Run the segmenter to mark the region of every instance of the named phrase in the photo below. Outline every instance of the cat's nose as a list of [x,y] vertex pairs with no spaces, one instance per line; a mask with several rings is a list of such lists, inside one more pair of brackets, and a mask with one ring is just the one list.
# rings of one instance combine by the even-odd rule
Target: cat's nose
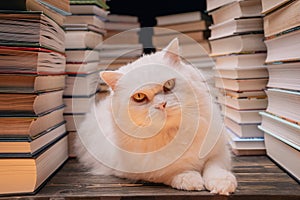
[[160,103],[155,106],[156,109],[160,109],[161,110],[165,109],[165,108],[167,104],[167,103],[168,102],[164,101]]

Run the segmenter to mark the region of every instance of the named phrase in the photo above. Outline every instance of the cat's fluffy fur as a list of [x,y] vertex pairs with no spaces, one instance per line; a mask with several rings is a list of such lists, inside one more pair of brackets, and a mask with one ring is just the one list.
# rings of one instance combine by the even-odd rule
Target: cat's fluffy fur
[[[192,66],[183,63],[179,55],[178,39],[174,39],[164,50],[150,55],[146,55],[136,61],[125,66],[114,72],[102,72],[101,77],[112,89],[111,94],[94,106],[79,128],[75,147],[78,159],[95,174],[113,175],[134,180],[141,180],[167,184],[177,189],[190,190],[202,190],[206,189],[212,192],[227,195],[235,191],[237,184],[235,177],[230,171],[231,163],[230,153],[226,146],[226,142],[222,127],[222,120],[203,77]],[[147,99],[142,103],[133,101],[132,97],[137,91],[146,95]],[[164,91],[164,84],[170,80],[175,80],[175,85],[171,92]],[[159,151],[172,142],[169,151]],[[181,138],[176,140],[177,135],[180,131]],[[148,136],[152,131],[156,131],[155,135]],[[132,153],[134,158],[126,155]],[[123,155],[119,149],[125,150]]]

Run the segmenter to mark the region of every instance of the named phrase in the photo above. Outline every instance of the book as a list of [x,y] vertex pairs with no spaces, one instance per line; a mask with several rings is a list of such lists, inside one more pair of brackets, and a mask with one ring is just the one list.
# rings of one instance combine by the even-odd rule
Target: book
[[98,62],[99,60],[99,53],[100,52],[89,49],[72,49],[74,50],[70,50],[66,51],[66,59],[67,63],[82,63],[87,62],[85,63],[92,62]]
[[238,137],[243,138],[263,137],[264,135],[264,134],[259,128],[258,130],[258,125],[261,123],[238,123],[233,120],[226,117],[224,119],[224,123],[226,126],[228,128],[238,136]]
[[130,22],[112,22],[109,21],[105,22],[105,26],[104,24],[105,29],[109,30],[118,31],[124,31],[132,29],[138,29],[140,28],[140,24],[138,22],[134,23]]
[[65,26],[69,26],[73,24],[86,24],[94,26],[100,29],[104,29],[105,28],[105,24],[104,23],[98,16],[94,15],[70,15],[72,16],[67,16],[65,20],[63,25]]
[[299,90],[300,80],[300,62],[291,62],[289,63],[278,63],[270,65],[267,65],[268,70],[269,74],[269,78],[268,85],[266,86],[273,88],[278,88],[292,90]]
[[215,68],[218,69],[237,69],[244,68],[242,69],[253,68],[265,68],[265,65],[264,65],[266,58],[266,53],[256,53],[252,54],[237,54],[221,56],[214,57],[215,59]]
[[95,95],[91,95],[87,97],[73,96],[65,96],[63,100],[66,107],[64,111],[64,114],[84,114],[90,111],[91,104],[92,105],[95,101]]
[[34,157],[28,158],[10,158],[1,158],[0,161],[0,194],[9,194],[34,193],[40,189],[40,188],[53,173],[65,162],[68,157],[67,140],[67,136],[66,136],[47,148],[39,154]]
[[277,10],[267,15],[263,18],[264,22],[264,31],[265,37],[269,37],[283,32],[300,26],[300,20],[298,19],[300,7],[300,2],[298,1],[294,1],[289,4],[283,7],[281,7]]
[[242,33],[249,33],[258,32],[262,33],[263,31],[263,21],[261,17],[257,18],[253,17],[255,18],[236,18],[230,19],[224,22],[210,26],[209,28],[211,31],[211,35],[209,39],[211,40],[228,36],[241,34]]
[[263,14],[267,14],[278,8],[291,1],[292,0],[271,0],[273,1],[267,0],[261,0],[262,6],[262,12]]
[[256,124],[261,123],[262,118],[260,114],[258,113],[262,111],[263,110],[237,110],[233,108],[225,106],[223,113],[226,117],[240,124],[246,123],[247,124]]
[[106,10],[109,9],[109,6],[107,5],[105,0],[70,0],[70,4],[73,5],[96,5]]
[[32,115],[42,115],[57,109],[58,108],[63,107],[62,94],[63,96],[63,90],[58,90],[60,91],[57,91],[42,93],[33,94],[29,93],[25,94],[15,93],[0,93],[0,111],[2,114],[9,115],[18,115],[23,114],[23,115],[27,114]]
[[263,131],[267,133],[271,133],[283,139],[284,139],[285,143],[289,144],[289,145],[293,146],[293,144],[300,146],[300,126],[297,124],[286,120],[278,116],[265,112],[259,112],[262,117],[262,122],[259,128]]
[[173,38],[178,38],[179,42],[182,43],[187,43],[200,42],[204,40],[207,36],[206,35],[208,34],[203,31],[198,31],[194,32],[176,33],[164,35],[154,35],[152,39],[153,41],[153,45],[158,48],[160,48],[167,45]]
[[230,54],[243,53],[250,53],[266,51],[266,47],[263,41],[263,34],[248,34],[244,35],[236,35],[228,37],[226,37],[214,40],[210,40],[211,48],[211,55],[213,56]]
[[266,132],[265,137],[265,143],[267,151],[267,155],[273,160],[277,163],[283,168],[294,178],[299,182],[300,180],[300,170],[299,172],[300,165],[298,161],[299,161],[300,155],[300,148],[299,146],[294,144],[293,146],[289,145],[284,139],[270,132]]
[[24,74],[0,74],[0,91],[6,93],[36,93],[45,92],[64,89],[65,85],[65,75],[46,75]]
[[233,69],[216,69],[215,72],[215,76],[218,77],[228,79],[251,79],[264,78],[268,78],[268,70],[265,68],[243,68],[237,68]]
[[299,41],[300,39],[300,28],[299,30],[295,30],[290,32],[284,33],[282,35],[267,39],[265,42],[267,49],[267,54],[266,63],[271,63],[283,61],[299,61],[300,57],[300,53],[298,50],[300,46],[300,44],[294,41]]
[[139,21],[138,22],[138,17],[136,16],[126,15],[114,14],[110,14],[107,16],[107,20],[111,22],[118,22],[133,23],[138,23]]
[[78,75],[83,74],[83,75],[92,73],[98,70],[98,62],[82,62],[84,63],[77,62],[73,63],[71,62],[66,64],[66,73],[69,74],[73,75],[80,74]]
[[171,34],[175,32],[173,31],[181,32],[185,32],[202,31],[207,30],[207,23],[209,23],[205,20],[201,20],[199,21],[195,21],[183,23],[175,24],[163,25],[165,26],[159,26],[153,27],[153,34],[156,35],[160,35]]
[[43,1],[37,0],[26,0],[26,6],[27,10],[32,11],[44,11],[42,12],[53,20],[60,26],[62,26],[63,25],[66,18],[66,16],[64,15],[68,14],[64,12],[62,13],[58,12],[58,10],[53,10],[53,6],[49,7],[50,6],[41,2]]
[[220,88],[233,91],[249,91],[264,90],[266,87],[268,81],[269,80],[265,78],[249,79],[241,79],[237,80],[235,79],[231,79],[215,77],[215,84],[217,88]]
[[142,44],[117,44],[113,45],[109,44],[105,44],[101,45],[101,53],[99,54],[100,60],[103,58],[130,58],[134,57],[135,58],[140,57],[143,53],[143,48]]
[[77,129],[84,120],[85,118],[85,114],[64,114],[64,118],[66,121],[66,127],[67,131],[77,131]]
[[265,155],[265,150],[266,148],[264,142],[264,138],[258,137],[260,138],[241,138],[234,134],[231,130],[227,129],[226,129],[229,142],[230,145],[232,149],[233,150],[231,151],[237,155]]
[[100,7],[96,5],[90,4],[89,5],[81,4],[75,5],[77,4],[71,4],[70,6],[70,10],[72,14],[79,15],[96,15],[105,18],[107,18],[107,16],[109,12]]
[[225,96],[224,99],[220,99],[220,103],[233,108],[237,110],[251,110],[266,109],[268,104],[268,99],[266,98],[250,98],[244,97],[238,98],[227,96]]
[[156,17],[157,24],[155,25],[160,26],[161,26],[173,24],[177,24],[189,22],[202,20],[207,19],[208,19],[206,15],[203,14],[199,11],[193,11],[195,12],[190,12],[174,14],[171,15],[159,16]]
[[216,9],[222,6],[232,3],[236,1],[239,1],[237,0],[208,0],[206,1],[207,7],[207,11],[211,11]]
[[103,37],[101,34],[91,31],[67,31],[65,37],[65,48],[68,49],[99,49],[103,41]]
[[[300,94],[298,91],[294,91],[278,89],[273,89],[271,88],[266,91],[268,98],[269,102],[268,103],[267,112],[280,116],[288,120],[292,121],[296,123],[300,123],[300,115],[299,117],[300,109],[300,105],[299,107],[300,99]],[[284,105],[284,109],[283,110],[282,105]]]
[[218,24],[235,18],[252,17],[257,17],[261,16],[262,7],[261,4],[261,0],[252,0],[250,1],[236,1],[233,3],[224,6],[209,13],[212,17],[214,24]]
[[112,30],[108,30],[107,34],[104,37],[104,39],[103,44],[107,44],[107,45],[111,44],[114,45],[127,44],[129,43],[134,44],[138,44],[139,42],[139,29],[133,29],[129,30],[121,31]]
[[64,73],[65,69],[65,64],[66,60],[64,55],[60,53],[50,50],[44,48],[32,47],[20,47],[0,46],[1,61],[0,64],[0,73],[27,73],[50,74],[55,74]]
[[266,91],[260,90],[262,91],[236,91],[221,89],[219,89],[220,93],[221,93],[228,96],[236,98],[266,98],[267,96],[265,92]]
[[5,45],[24,46],[41,47],[45,47],[60,52],[65,52],[64,43],[65,38],[63,29],[56,24],[53,20],[43,14],[43,12],[35,11],[28,12],[26,11],[9,11],[5,12],[3,10],[0,14],[0,44]]
[[18,115],[8,116],[0,116],[0,122],[2,129],[1,127],[0,133],[1,137],[14,137],[33,138],[38,135],[54,126],[63,122],[64,122],[63,116],[63,112],[64,108],[60,108],[44,115],[40,116],[34,116],[24,115],[16,116]]
[[103,35],[107,34],[107,32],[104,28],[100,28],[93,25],[87,24],[69,24],[66,26],[64,26],[64,30],[67,31],[92,31]]
[[8,137],[1,137],[0,135],[0,157],[32,157],[36,155],[41,151],[42,151],[50,145],[52,144],[62,137],[65,136],[66,132],[65,122],[56,125],[52,127],[41,133],[33,138],[22,138],[14,137],[16,138]]
[[47,3],[47,5],[51,5],[56,8],[64,11],[70,13],[70,4],[69,0],[58,0],[60,1],[54,0],[37,0],[44,3]]
[[99,79],[100,79],[99,72],[97,71],[89,74],[69,74],[69,75],[66,79],[66,87],[64,91],[64,96],[75,96],[88,97],[96,93],[98,89]]

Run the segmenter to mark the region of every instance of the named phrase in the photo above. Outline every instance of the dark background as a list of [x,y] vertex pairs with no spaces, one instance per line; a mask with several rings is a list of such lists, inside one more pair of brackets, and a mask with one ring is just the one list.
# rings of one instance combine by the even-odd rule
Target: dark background
[[[174,14],[187,12],[198,11],[205,12],[206,8],[206,0],[107,0],[107,3],[110,7],[109,11],[113,14],[117,14],[130,15],[137,16],[142,27],[152,27],[156,25],[155,17],[158,16]],[[140,33],[140,41],[144,47],[144,53],[149,54],[147,53],[155,52],[155,49],[152,44],[152,38],[153,30],[151,29],[144,30],[142,29]]]

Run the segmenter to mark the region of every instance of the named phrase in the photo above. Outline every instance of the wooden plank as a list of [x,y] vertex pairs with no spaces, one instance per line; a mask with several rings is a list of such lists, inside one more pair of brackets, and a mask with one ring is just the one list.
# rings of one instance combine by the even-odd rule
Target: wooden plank
[[145,183],[141,182],[133,183],[125,179],[121,179],[110,176],[98,176],[89,174],[75,159],[70,159],[52,179],[46,184],[44,188],[35,195],[22,197],[17,196],[8,198],[11,199],[27,198],[40,200],[49,199],[53,200],[70,199],[84,199],[117,200],[121,199],[127,200],[131,199],[136,200],[140,199],[145,200],[170,199],[181,200],[209,199],[220,200],[227,199],[266,200],[270,199],[275,200],[279,199],[292,200],[300,200],[300,185],[279,168],[265,156],[241,156],[239,157],[233,157],[233,169],[238,181],[238,187],[236,192],[228,197],[224,196],[211,194],[207,191],[196,192],[192,191],[180,191],[161,184]]

